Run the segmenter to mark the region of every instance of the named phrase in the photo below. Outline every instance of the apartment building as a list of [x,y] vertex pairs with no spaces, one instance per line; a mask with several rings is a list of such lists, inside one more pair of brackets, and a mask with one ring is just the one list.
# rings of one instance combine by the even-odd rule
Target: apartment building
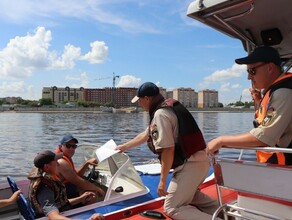
[[53,103],[54,103],[75,102],[84,100],[83,96],[83,92],[84,88],[82,87],[78,88],[62,87],[58,87],[54,86],[52,87],[43,87],[42,92],[42,98],[47,99],[51,99]]
[[111,103],[112,101],[112,88],[108,87],[104,88],[96,88],[92,89],[88,88],[84,89],[83,93],[84,99],[85,101],[92,102],[107,103]]
[[214,90],[205,89],[207,90],[202,90],[198,92],[198,108],[211,108],[218,107],[218,91]]
[[165,88],[161,87],[159,87],[160,95],[161,93],[163,97],[168,98],[167,96],[167,92]]
[[111,87],[94,89],[88,88],[84,89],[83,87],[79,88],[73,88],[67,87],[63,88],[59,87],[43,87],[42,94],[42,98],[48,98],[52,100],[55,104],[59,103],[70,102],[85,101],[89,102],[110,103],[114,103],[115,107],[135,106],[135,104],[131,103],[131,99],[135,96],[137,92],[137,88],[124,88],[120,87],[114,88]]
[[23,98],[19,97],[7,97],[3,98],[0,98],[0,102],[1,101],[11,104],[16,104],[18,100],[21,100]]
[[194,89],[188,88],[177,88],[173,90],[173,99],[175,99],[177,100],[186,107],[189,108],[196,108],[198,107],[197,102],[198,104],[198,93],[193,90]]
[[136,95],[137,91],[137,88],[133,88],[117,87],[114,88],[112,87],[108,88],[96,89],[85,89],[84,92],[84,100],[89,101],[103,103],[113,103],[115,107],[124,107],[135,106],[135,104],[131,103],[132,98]]

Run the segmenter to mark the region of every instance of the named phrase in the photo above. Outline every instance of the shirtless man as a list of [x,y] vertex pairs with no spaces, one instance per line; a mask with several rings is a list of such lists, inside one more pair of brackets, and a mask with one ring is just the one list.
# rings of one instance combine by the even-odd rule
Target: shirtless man
[[[102,198],[105,194],[103,190],[97,186],[84,179],[83,176],[89,165],[97,166],[97,160],[94,158],[87,160],[80,168],[76,169],[73,162],[72,157],[74,156],[77,146],[78,140],[71,135],[65,135],[61,140],[60,145],[56,149],[56,153],[63,152],[63,157],[57,161],[60,165],[59,170],[59,176],[61,180],[65,185],[68,198],[73,198],[79,196],[80,192],[87,191],[92,191],[96,193]],[[96,202],[94,201],[90,201],[91,203]]]

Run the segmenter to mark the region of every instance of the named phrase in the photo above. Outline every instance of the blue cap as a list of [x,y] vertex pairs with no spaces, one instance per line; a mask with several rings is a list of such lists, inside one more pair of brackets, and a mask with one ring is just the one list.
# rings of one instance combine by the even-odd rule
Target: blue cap
[[137,102],[139,99],[139,98],[147,96],[154,96],[159,94],[160,93],[159,89],[154,83],[150,82],[146,82],[142,84],[138,89],[137,94],[131,101],[133,103]]
[[63,144],[68,142],[72,140],[74,140],[76,144],[77,142],[78,144],[78,140],[71,135],[69,134],[70,135],[66,135],[62,138],[60,143]]

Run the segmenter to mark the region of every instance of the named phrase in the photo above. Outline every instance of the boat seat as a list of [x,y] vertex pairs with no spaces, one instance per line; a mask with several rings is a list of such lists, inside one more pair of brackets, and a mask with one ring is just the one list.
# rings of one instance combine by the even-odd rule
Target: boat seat
[[[18,207],[20,212],[22,216],[25,220],[34,220],[35,218],[35,213],[33,209],[28,202],[22,192],[20,195],[20,197],[17,202]],[[16,183],[11,176],[7,176],[7,180],[13,193],[19,190],[19,188]]]
[[[238,219],[291,219],[292,213],[292,192],[291,188],[292,176],[292,167],[260,163],[248,161],[241,161],[229,159],[215,159],[214,157],[213,162],[214,172],[217,185],[220,206],[214,214],[212,219],[215,219],[222,210],[227,216],[232,216]],[[236,203],[225,203],[222,198],[223,193],[222,189],[227,189],[236,190],[238,193],[238,199]]]

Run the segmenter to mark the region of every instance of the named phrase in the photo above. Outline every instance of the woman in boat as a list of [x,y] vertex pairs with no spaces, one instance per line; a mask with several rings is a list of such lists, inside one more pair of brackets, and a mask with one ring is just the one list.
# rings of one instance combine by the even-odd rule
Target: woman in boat
[[[133,103],[138,101],[140,106],[145,110],[149,112],[150,120],[149,126],[144,131],[128,142],[117,146],[117,150],[125,151],[142,144],[148,141],[148,145],[151,151],[159,156],[161,167],[160,181],[158,185],[157,192],[158,196],[166,196],[164,210],[167,215],[174,219],[188,220],[192,219],[205,220],[210,220],[214,211],[218,208],[218,202],[212,199],[198,190],[199,185],[204,181],[208,174],[210,166],[205,150],[206,145],[202,134],[193,117],[187,109],[177,101],[172,99],[164,99],[156,85],[150,82],[146,82],[138,88],[137,94],[132,101]],[[174,169],[171,181],[166,191],[166,183],[169,172],[172,167]]]
[[[67,197],[65,188],[64,184],[60,181],[58,177],[58,173],[59,165],[57,160],[63,156],[62,152],[61,154],[56,154],[51,151],[46,150],[38,153],[34,159],[34,164],[37,169],[33,169],[33,171],[29,174],[28,178],[31,180],[29,188],[28,198],[35,211],[37,217],[47,216],[48,218],[53,220],[58,219],[70,219],[60,214],[61,211],[65,211],[71,209],[73,205],[80,203],[87,204],[91,198],[95,198],[95,194],[92,192],[85,192],[80,196],[75,198],[69,199]],[[96,214],[92,216],[91,220],[102,220],[105,218],[100,214]]]
[[11,205],[15,203],[16,203],[19,198],[19,194],[21,193],[21,190],[17,190],[19,191],[14,192],[10,198],[6,199],[0,199],[0,208],[5,207],[9,205]]
[[[56,153],[63,152],[63,157],[58,160],[60,165],[59,170],[59,176],[62,182],[65,184],[68,198],[73,198],[79,196],[80,192],[87,191],[93,191],[97,193],[100,197],[104,197],[104,191],[100,188],[92,183],[84,179],[83,176],[85,172],[89,165],[97,166],[97,160],[94,158],[87,160],[79,169],[75,169],[75,167],[72,158],[74,156],[77,146],[78,140],[71,135],[65,135],[61,140],[60,145],[56,149]],[[90,201],[92,204],[96,200]]]
[[[292,92],[292,73],[283,73],[281,69],[281,60],[278,51],[272,47],[266,46],[262,46],[256,48],[251,54],[246,57],[234,60],[237,64],[247,64],[248,79],[252,81],[253,88],[251,91],[256,104],[259,104],[259,108],[256,112],[256,119],[254,123],[255,128],[248,132],[242,134],[232,135],[224,135],[216,138],[210,141],[207,146],[207,152],[214,155],[223,146],[237,147],[241,148],[258,147],[269,147],[292,148]],[[292,154],[284,153],[275,153],[271,152],[257,151],[257,161],[263,163],[269,163],[283,165],[292,165]],[[258,99],[258,94],[253,94],[255,88],[258,91],[263,90],[264,94],[259,103]]]

